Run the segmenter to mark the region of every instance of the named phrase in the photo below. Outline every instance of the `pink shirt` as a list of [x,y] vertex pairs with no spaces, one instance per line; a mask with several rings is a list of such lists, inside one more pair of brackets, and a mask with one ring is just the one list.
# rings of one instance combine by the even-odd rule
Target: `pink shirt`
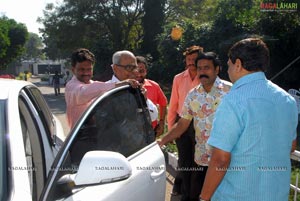
[[189,73],[188,69],[176,75],[173,80],[173,83],[171,96],[168,110],[168,114],[167,118],[168,124],[168,130],[170,130],[175,123],[176,117],[176,116],[181,114],[183,104],[186,96],[191,89],[200,84],[200,80],[197,75],[193,80],[192,80]]
[[67,83],[65,90],[65,96],[66,104],[67,112],[66,110],[67,120],[68,124],[71,129],[83,113],[92,102],[95,98],[107,91],[115,87],[115,83],[107,83],[95,81],[90,80],[90,84],[86,84],[82,82],[80,82],[74,75],[71,80]]

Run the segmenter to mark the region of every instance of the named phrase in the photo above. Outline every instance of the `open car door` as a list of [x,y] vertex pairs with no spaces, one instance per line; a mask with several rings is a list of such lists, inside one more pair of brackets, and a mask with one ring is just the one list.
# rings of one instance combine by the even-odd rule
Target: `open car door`
[[107,92],[95,100],[77,123],[74,128],[70,133],[55,160],[47,180],[47,183],[41,196],[41,200],[117,200],[130,201],[134,200],[153,201],[161,201],[165,200],[165,163],[164,156],[160,148],[155,141],[154,131],[151,126],[151,121],[145,100],[139,89],[134,89],[129,86],[123,86]]

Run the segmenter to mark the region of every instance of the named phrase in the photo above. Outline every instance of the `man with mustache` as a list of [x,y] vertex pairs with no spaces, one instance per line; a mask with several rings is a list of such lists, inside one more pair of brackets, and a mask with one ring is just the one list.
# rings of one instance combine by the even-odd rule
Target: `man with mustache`
[[[194,45],[188,48],[182,53],[185,57],[185,70],[175,76],[173,80],[172,89],[168,111],[167,115],[168,129],[169,131],[180,118],[179,114],[180,115],[185,98],[189,91],[196,86],[200,84],[200,80],[197,74],[197,70],[195,65],[195,61],[199,54],[199,53],[203,52],[203,48],[199,46]],[[191,175],[189,171],[180,171],[181,168],[189,168],[192,166],[194,159],[195,132],[192,124],[190,124],[189,128],[185,131],[183,135],[175,140],[178,151],[178,167],[176,171],[177,175],[176,175],[172,191],[172,195],[176,196],[180,193],[182,198],[189,197],[190,187],[190,177]]]
[[[95,58],[94,54],[87,49],[83,48],[80,48],[73,52],[71,58],[72,72],[74,76],[72,78],[66,85],[65,92],[66,107],[66,111],[67,121],[70,128],[72,128],[83,113],[96,97],[111,89],[115,87],[124,85],[129,84],[133,87],[138,87],[139,83],[133,79],[128,79],[121,82],[112,83],[108,83],[96,81],[91,80],[93,73],[93,67],[95,63]],[[132,62],[136,66],[135,57]]]
[[204,181],[209,159],[210,149],[206,145],[207,140],[210,135],[214,114],[222,98],[230,89],[232,83],[220,79],[218,75],[220,68],[220,64],[215,53],[211,52],[207,52],[199,55],[199,56],[196,60],[197,74],[201,81],[201,83],[190,91],[185,99],[180,119],[172,128],[163,139],[157,143],[161,146],[181,136],[193,120],[195,131],[195,142],[196,140],[194,159],[194,165],[192,169],[184,170],[191,172],[191,181],[190,185],[191,187],[189,197],[181,200],[187,200],[194,201],[198,200]]

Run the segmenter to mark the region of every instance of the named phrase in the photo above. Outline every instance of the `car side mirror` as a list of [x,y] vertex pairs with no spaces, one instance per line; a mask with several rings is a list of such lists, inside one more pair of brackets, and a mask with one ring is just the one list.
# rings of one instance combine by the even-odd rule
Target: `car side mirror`
[[73,174],[69,174],[65,175],[58,180],[58,185],[63,186],[78,186],[93,185],[97,184],[113,182],[123,180],[131,176],[132,170],[131,166],[128,160],[121,154],[116,152],[106,151],[90,151],[85,154],[80,163],[77,173]]
[[106,151],[91,151],[86,153],[80,163],[78,171],[75,176],[74,181],[76,186],[77,185],[94,184],[105,183],[122,180],[127,178],[131,175],[132,171],[130,164],[126,158],[121,154],[116,152]]

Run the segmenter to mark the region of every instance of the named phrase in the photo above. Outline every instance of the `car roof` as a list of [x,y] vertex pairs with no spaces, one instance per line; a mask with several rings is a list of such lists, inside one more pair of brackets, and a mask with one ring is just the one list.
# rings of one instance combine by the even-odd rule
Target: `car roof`
[[10,79],[0,78],[0,99],[7,99],[9,96],[14,95],[18,95],[21,89],[27,86],[33,85],[32,83],[27,81],[19,80]]

